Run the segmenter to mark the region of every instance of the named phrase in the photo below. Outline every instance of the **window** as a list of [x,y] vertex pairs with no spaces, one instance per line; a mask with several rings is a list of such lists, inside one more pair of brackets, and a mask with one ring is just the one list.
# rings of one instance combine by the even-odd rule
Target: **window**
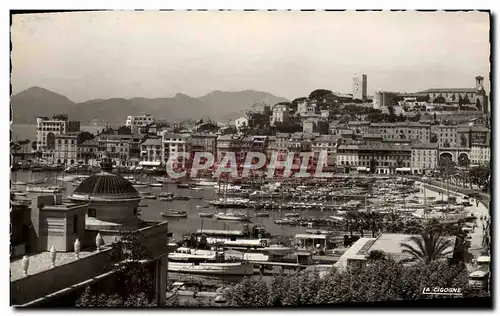
[[73,233],[76,234],[78,233],[78,217],[77,215],[73,215]]
[[88,211],[88,216],[91,217],[96,217],[96,209],[89,208]]

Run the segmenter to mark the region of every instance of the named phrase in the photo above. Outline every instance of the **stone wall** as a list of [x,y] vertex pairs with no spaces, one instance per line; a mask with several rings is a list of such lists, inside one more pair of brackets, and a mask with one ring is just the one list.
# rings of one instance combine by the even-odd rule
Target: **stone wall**
[[[108,248],[84,258],[31,275],[25,277],[12,282],[10,284],[11,305],[15,305],[24,304],[44,296],[94,277],[103,273],[109,261],[111,248]],[[34,262],[29,264],[35,264]]]

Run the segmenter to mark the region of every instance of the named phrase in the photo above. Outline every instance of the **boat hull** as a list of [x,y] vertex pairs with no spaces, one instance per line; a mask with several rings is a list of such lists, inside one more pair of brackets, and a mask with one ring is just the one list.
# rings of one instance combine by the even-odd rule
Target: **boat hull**
[[236,221],[250,221],[250,219],[246,217],[238,216],[234,215],[218,214],[214,214],[214,218],[218,220]]
[[169,262],[168,267],[168,272],[176,272],[196,274],[223,275],[253,275],[253,271],[254,267],[252,263],[203,263],[197,264],[193,263]]
[[161,213],[162,217],[167,218],[188,218],[187,213]]

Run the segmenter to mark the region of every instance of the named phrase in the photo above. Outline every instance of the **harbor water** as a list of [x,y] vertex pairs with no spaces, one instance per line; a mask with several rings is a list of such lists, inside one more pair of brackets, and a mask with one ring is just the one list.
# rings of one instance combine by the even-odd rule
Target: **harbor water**
[[[216,190],[212,187],[205,187],[200,191],[190,190],[192,189],[177,188],[177,184],[164,184],[163,187],[154,187],[136,188],[140,193],[147,192],[156,195],[162,192],[171,192],[177,195],[202,197],[202,199],[164,201],[148,199],[143,199],[139,205],[144,205],[140,209],[142,219],[146,221],[163,221],[162,217],[160,213],[170,209],[177,210],[185,210],[188,214],[188,218],[168,218],[169,228],[176,240],[180,240],[185,233],[190,232],[194,232],[199,229],[241,230],[246,223],[240,222],[226,221],[209,218],[200,218],[197,213],[202,212],[218,213],[226,211],[211,206],[206,202],[217,198]],[[236,209],[238,210],[227,209],[226,212],[233,212],[248,213],[251,218],[251,224],[258,224],[264,226],[267,232],[275,236],[288,236],[292,237],[298,233],[303,233],[308,229],[307,227],[282,225],[275,224],[274,221],[285,217],[285,213],[290,213],[292,210],[261,210],[256,212],[269,212],[270,217],[255,217],[255,210],[251,209]],[[62,182],[55,179],[63,176],[63,172],[32,172],[28,170],[21,170],[12,173],[11,177],[12,181],[18,181],[41,180],[47,178],[47,185],[64,185],[67,189],[62,193],[63,197],[70,196],[73,191],[76,187],[72,182]],[[299,212],[302,216],[321,217],[326,217],[337,214],[335,211],[303,210]],[[147,176],[143,176],[139,181],[153,182],[155,177]],[[204,206],[208,204],[208,208],[197,208],[197,206]]]

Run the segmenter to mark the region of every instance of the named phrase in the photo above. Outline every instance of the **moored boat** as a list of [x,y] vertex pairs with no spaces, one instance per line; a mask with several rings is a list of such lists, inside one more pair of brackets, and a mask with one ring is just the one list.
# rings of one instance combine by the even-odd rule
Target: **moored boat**
[[244,214],[224,213],[217,213],[219,214],[214,214],[214,218],[219,220],[238,221],[250,221],[250,217],[249,216]]
[[165,218],[172,217],[183,218],[187,218],[187,216],[188,216],[186,211],[182,211],[168,210],[168,211],[160,213],[162,217],[167,217]]
[[61,192],[61,188],[56,186],[43,187],[39,186],[28,186],[26,191],[32,193],[57,193]]
[[180,272],[196,274],[226,275],[253,275],[254,265],[251,263],[242,262],[228,263],[201,263],[197,264],[195,263],[173,262],[169,262],[168,267],[168,272]]
[[161,187],[159,188],[163,187],[163,183],[152,183],[148,185],[151,187]]
[[209,218],[213,217],[214,214],[213,213],[201,212],[199,213],[198,214],[200,218],[204,217],[205,218]]
[[268,217],[271,215],[267,212],[258,212],[254,214],[256,215],[254,216],[259,217]]

